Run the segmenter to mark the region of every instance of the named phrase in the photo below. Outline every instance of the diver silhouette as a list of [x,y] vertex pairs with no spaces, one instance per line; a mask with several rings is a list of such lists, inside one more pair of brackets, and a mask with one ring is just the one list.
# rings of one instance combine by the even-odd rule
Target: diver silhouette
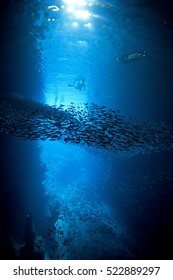
[[85,83],[85,79],[80,75],[76,78],[75,79],[73,83],[69,83],[68,86],[69,87],[73,87],[81,92],[83,89],[83,92],[86,88]]

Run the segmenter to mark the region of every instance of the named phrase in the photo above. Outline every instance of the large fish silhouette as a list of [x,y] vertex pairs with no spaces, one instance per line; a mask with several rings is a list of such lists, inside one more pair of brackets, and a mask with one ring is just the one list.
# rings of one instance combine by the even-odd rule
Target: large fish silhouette
[[122,55],[118,57],[117,56],[117,61],[122,62],[120,63],[127,64],[133,62],[135,62],[145,57],[146,56],[146,52],[144,51],[140,52],[135,52]]

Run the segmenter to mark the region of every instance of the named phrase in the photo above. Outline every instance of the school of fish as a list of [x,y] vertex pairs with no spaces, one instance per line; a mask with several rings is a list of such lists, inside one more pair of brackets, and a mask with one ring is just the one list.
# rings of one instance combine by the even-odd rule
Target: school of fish
[[21,137],[26,140],[45,140],[56,141],[58,140],[67,143],[79,144],[86,147],[92,147],[107,150],[113,152],[132,152],[137,150],[143,152],[170,150],[173,146],[173,138],[172,127],[161,123],[156,123],[149,121],[140,121],[122,116],[118,110],[109,109],[104,106],[99,106],[94,103],[90,103],[79,104],[71,103],[67,106],[61,105],[59,107],[51,106],[32,100],[21,97],[5,96],[0,96],[0,134],[11,135],[18,137]]

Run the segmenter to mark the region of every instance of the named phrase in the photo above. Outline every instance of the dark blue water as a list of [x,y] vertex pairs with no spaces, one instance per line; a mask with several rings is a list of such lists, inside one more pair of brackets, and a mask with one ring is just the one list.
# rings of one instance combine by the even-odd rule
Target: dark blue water
[[[173,156],[172,150],[145,152],[145,145],[142,151],[128,153],[108,153],[89,150],[77,145],[46,141],[31,141],[1,134],[0,139],[0,201],[0,218],[1,230],[0,235],[1,259],[159,259],[172,259],[173,241],[172,243]],[[0,94],[18,95],[57,107],[62,104],[94,102],[112,109],[118,109],[124,116],[152,122],[162,122],[166,125],[172,125],[173,83],[172,77],[173,47],[173,18],[171,14],[169,1],[126,0],[122,1],[78,1],[55,1],[31,1],[33,2],[12,0],[7,3],[2,1],[1,18],[1,67]],[[124,64],[116,58],[133,53],[146,52],[146,56],[139,60]],[[84,76],[86,89],[81,91],[69,86],[80,75]],[[80,10],[87,11],[82,14],[75,11]],[[79,2],[87,5],[79,6]]]

